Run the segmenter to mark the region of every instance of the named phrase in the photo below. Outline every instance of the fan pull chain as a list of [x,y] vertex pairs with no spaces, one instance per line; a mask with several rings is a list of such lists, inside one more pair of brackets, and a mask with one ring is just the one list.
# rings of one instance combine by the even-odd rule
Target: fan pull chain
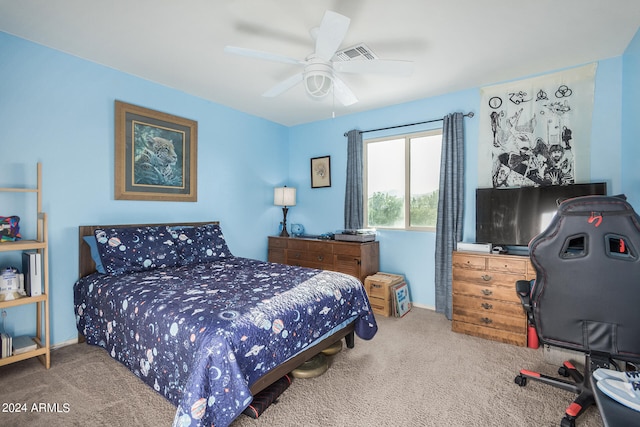
[[332,119],[335,119],[335,85],[336,84],[332,85]]

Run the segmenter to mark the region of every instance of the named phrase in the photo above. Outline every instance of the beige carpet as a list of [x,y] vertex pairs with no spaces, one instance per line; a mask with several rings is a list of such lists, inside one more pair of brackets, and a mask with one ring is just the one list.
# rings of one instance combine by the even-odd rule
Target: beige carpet
[[[450,332],[450,323],[441,315],[428,310],[415,308],[402,319],[378,317],[379,331],[372,341],[356,339],[355,349],[345,349],[333,357],[331,369],[316,379],[296,379],[286,392],[257,420],[241,415],[231,427],[266,426],[508,426],[558,426],[566,406],[573,398],[573,394],[533,382],[522,388],[512,382],[521,367],[554,375],[558,367],[544,363],[542,351],[510,346]],[[79,344],[65,347],[52,352],[52,367],[48,372],[34,359],[0,368],[0,426],[171,426],[175,409],[168,401],[144,384],[100,348]],[[603,426],[597,409],[593,406],[577,421],[577,427]],[[26,404],[26,413],[6,413],[7,404]],[[45,405],[41,413],[33,410],[33,403]]]

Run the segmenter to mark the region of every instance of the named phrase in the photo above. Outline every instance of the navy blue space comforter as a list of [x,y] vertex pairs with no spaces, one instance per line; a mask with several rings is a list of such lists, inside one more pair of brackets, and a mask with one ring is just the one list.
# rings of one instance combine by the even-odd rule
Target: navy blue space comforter
[[174,426],[228,426],[252,400],[249,386],[266,373],[349,320],[355,320],[355,334],[364,339],[371,339],[378,330],[362,285],[357,279],[340,273],[276,264],[232,256],[219,261],[136,272],[123,275],[109,275],[94,273],[79,280],[73,287],[78,330],[86,337],[87,343],[101,346],[142,380],[177,406]]

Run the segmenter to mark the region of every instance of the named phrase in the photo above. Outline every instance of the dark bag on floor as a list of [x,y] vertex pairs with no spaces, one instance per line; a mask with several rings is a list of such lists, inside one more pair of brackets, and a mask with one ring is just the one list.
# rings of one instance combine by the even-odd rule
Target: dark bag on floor
[[292,381],[292,378],[287,374],[257,394],[249,405],[242,413],[252,418],[257,419],[272,403],[276,403],[278,397],[288,388]]

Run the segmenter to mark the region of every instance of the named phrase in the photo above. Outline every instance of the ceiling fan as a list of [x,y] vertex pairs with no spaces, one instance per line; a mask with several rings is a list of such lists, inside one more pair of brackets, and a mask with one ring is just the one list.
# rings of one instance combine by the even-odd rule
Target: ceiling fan
[[275,97],[281,94],[302,82],[307,93],[315,98],[323,98],[333,91],[334,97],[342,104],[346,106],[356,103],[358,99],[352,91],[338,75],[338,73],[351,73],[355,74],[370,73],[384,74],[400,76],[407,76],[411,74],[413,66],[411,61],[373,59],[346,61],[333,59],[345,36],[350,24],[350,19],[335,12],[327,10],[319,27],[315,28],[310,31],[312,37],[315,41],[315,51],[302,60],[276,54],[239,47],[227,46],[223,49],[229,53],[278,62],[302,66],[303,70],[279,83],[264,93],[264,97]]

